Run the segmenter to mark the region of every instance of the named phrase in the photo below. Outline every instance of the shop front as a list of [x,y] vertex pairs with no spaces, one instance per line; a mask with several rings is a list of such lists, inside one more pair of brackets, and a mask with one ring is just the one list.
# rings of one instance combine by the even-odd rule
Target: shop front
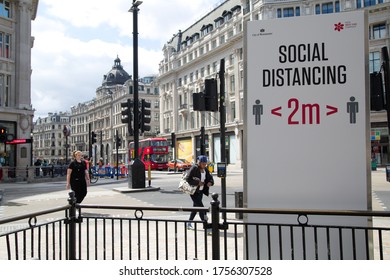
[[386,128],[382,128],[378,127],[376,128],[372,128],[371,131],[371,159],[373,168],[375,168],[375,166],[384,166],[390,163],[388,154],[389,140],[388,133],[388,129]]

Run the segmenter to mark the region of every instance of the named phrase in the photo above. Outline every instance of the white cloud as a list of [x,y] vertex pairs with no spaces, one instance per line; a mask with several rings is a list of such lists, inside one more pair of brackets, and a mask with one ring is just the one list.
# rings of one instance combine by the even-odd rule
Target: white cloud
[[[70,107],[94,98],[96,89],[101,85],[103,77],[111,68],[118,54],[126,71],[131,75],[133,66],[132,58],[133,26],[132,28],[133,14],[128,12],[132,2],[128,0],[40,0],[36,19],[32,22],[32,34],[35,38],[34,46],[32,50],[32,105],[36,109],[35,117],[44,117],[49,112],[69,111]],[[194,0],[190,1],[176,0],[144,0],[138,14],[139,48],[139,77],[158,73],[158,65],[162,58],[161,48],[179,29],[183,30],[188,27],[197,19],[212,9],[213,4],[221,0]]]

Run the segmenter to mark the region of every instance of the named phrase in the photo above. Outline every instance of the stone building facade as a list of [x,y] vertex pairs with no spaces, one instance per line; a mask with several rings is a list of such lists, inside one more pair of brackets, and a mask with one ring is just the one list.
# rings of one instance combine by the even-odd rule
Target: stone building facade
[[[71,118],[70,122],[71,132],[70,151],[81,150],[86,156],[91,153],[93,161],[96,162],[101,158],[105,164],[116,164],[116,158],[115,136],[117,132],[121,140],[122,144],[118,149],[118,162],[129,163],[128,145],[134,138],[128,134],[127,124],[121,122],[122,112],[121,103],[127,102],[127,99],[133,99],[133,82],[132,78],[126,71],[121,64],[121,60],[117,57],[112,68],[103,78],[102,85],[96,89],[96,97],[89,101],[71,107]],[[151,130],[143,134],[139,139],[155,136],[160,133],[160,126],[159,95],[158,88],[155,81],[154,75],[142,78],[138,82],[139,99],[144,99],[151,104]],[[92,149],[90,152],[90,134],[92,131],[97,134],[97,142],[92,145]]]
[[[379,72],[381,64],[380,50],[384,46],[390,47],[389,31],[390,27],[390,0],[344,0],[336,1],[318,0],[296,1],[228,0],[223,2],[199,20],[173,36],[163,47],[163,59],[159,65],[159,71],[158,82],[160,90],[161,116],[160,120],[162,136],[170,138],[171,132],[175,133],[177,141],[176,148],[178,157],[193,161],[200,152],[200,128],[204,125],[206,133],[206,152],[212,162],[226,161],[231,167],[242,168],[243,138],[244,99],[246,95],[244,91],[244,26],[246,21],[276,19],[290,17],[343,12],[361,9],[367,10],[369,20],[370,48],[369,60],[370,72]],[[226,154],[227,158],[222,161],[220,154],[219,112],[199,112],[193,110],[192,94],[203,91],[205,79],[216,78],[220,68],[220,62],[223,57],[225,61]],[[381,132],[381,140],[373,141],[373,156],[378,158],[383,164],[388,162],[387,155],[389,142],[386,111],[371,113],[371,122],[373,129]]]
[[17,139],[26,140],[28,143],[18,144],[12,144],[0,143],[0,162],[7,177],[23,179],[27,178],[26,166],[30,166],[32,162],[32,146],[31,141],[32,135],[34,110],[32,106],[31,95],[31,49],[33,46],[34,39],[31,34],[31,23],[36,17],[38,5],[38,0],[13,0],[15,1],[2,0],[0,3],[0,126],[6,128],[8,140]]

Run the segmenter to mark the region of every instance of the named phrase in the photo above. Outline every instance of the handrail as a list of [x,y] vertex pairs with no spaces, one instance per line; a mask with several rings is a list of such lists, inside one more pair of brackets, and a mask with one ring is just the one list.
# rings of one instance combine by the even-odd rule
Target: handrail
[[343,216],[357,216],[364,217],[362,216],[368,217],[372,216],[381,217],[390,217],[390,211],[374,211],[352,210],[323,210],[301,209],[284,209],[262,208],[221,208],[220,211],[227,213],[242,213],[265,214],[286,214],[297,215],[295,214],[304,215],[312,215]]
[[210,210],[209,208],[205,207],[181,207],[159,206],[138,206],[116,205],[107,205],[85,204],[77,204],[76,206],[77,208],[86,209],[104,209],[125,210],[132,210],[153,211],[172,211],[185,212],[198,211],[202,211],[209,212]]
[[65,210],[70,209],[71,206],[69,205],[65,205],[67,206],[62,206],[49,209],[21,215],[8,217],[6,218],[1,218],[0,221],[0,225],[3,224],[10,223],[8,222],[13,222],[24,219],[29,218],[40,216],[57,212]]

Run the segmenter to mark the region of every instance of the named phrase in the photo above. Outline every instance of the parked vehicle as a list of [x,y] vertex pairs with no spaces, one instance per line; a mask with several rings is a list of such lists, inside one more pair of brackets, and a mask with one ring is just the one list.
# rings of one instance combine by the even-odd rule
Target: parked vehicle
[[[182,171],[187,170],[191,168],[192,164],[184,159],[177,159],[176,162],[176,169],[180,171]],[[168,162],[168,171],[175,170],[175,162],[176,161],[172,160]]]

